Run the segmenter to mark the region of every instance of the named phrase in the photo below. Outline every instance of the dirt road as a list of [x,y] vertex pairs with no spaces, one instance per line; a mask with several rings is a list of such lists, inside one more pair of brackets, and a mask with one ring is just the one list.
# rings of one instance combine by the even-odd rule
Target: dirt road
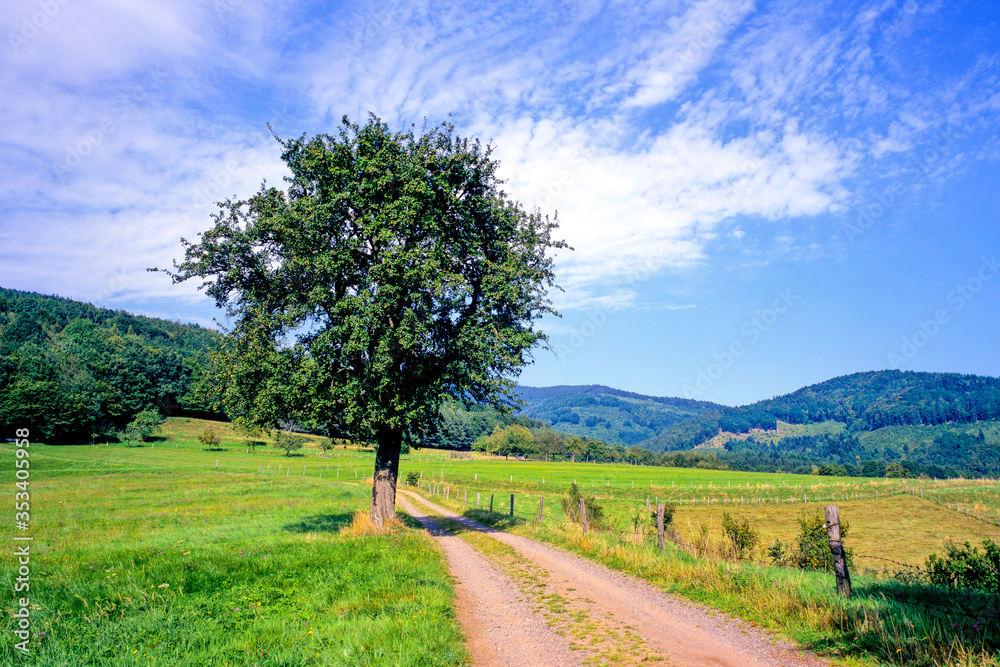
[[[645,582],[533,540],[492,529],[439,506],[415,494],[401,491],[397,497],[403,509],[429,527],[443,546],[456,583],[458,612],[476,665],[581,665],[587,662],[627,664],[661,661],[676,665],[743,667],[783,666],[790,667],[817,667],[831,663],[800,651],[739,620],[664,593]],[[418,509],[407,497],[430,510]]]

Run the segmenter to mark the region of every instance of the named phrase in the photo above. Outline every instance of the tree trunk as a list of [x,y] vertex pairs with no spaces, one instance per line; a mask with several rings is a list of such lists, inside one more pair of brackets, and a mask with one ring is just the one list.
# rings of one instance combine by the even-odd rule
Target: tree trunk
[[378,434],[378,438],[374,468],[371,509],[371,516],[376,525],[382,526],[384,520],[395,516],[395,497],[401,449],[402,431],[395,429],[388,429]]

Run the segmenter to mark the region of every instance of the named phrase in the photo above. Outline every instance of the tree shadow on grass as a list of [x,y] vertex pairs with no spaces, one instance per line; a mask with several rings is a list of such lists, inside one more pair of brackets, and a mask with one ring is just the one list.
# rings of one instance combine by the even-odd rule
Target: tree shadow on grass
[[320,515],[315,515],[302,518],[300,521],[283,526],[282,530],[287,532],[304,534],[307,533],[334,533],[339,531],[343,527],[349,524],[353,518],[353,514],[347,513],[338,513],[340,514]]

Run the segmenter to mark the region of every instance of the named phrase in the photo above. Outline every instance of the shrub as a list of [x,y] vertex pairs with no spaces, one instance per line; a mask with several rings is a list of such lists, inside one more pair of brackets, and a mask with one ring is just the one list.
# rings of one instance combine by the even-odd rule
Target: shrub
[[580,507],[580,501],[582,497],[586,505],[588,524],[590,527],[597,528],[602,527],[604,515],[603,507],[596,500],[594,496],[583,496],[575,482],[570,487],[568,496],[562,497],[562,509],[567,520],[579,523],[582,523],[582,519]]
[[[789,566],[807,570],[833,571],[833,556],[829,547],[829,539],[824,516],[820,514],[814,515],[804,514],[799,516],[800,532],[793,547],[778,540],[767,549],[769,559],[774,565]],[[842,521],[840,527],[841,541],[849,534],[849,526],[847,522]],[[853,552],[845,547],[845,556],[848,566],[853,565]]]
[[152,435],[159,431],[164,419],[157,408],[150,407],[136,414],[128,425],[128,429],[134,429],[140,440],[145,441],[149,439]]
[[990,539],[984,539],[982,552],[976,547],[971,547],[969,542],[965,542],[964,547],[957,547],[952,544],[945,544],[945,558],[933,554],[926,559],[927,578],[931,584],[967,589],[972,589],[994,594],[1000,594],[1000,546]]
[[723,512],[722,526],[724,535],[729,544],[728,549],[730,556],[741,561],[751,555],[759,540],[759,532],[753,528],[745,517],[735,519],[727,512]]
[[414,471],[407,474],[405,479],[407,486],[419,486],[420,480],[420,474]]
[[[664,506],[664,516],[663,523],[665,532],[669,532],[671,527],[676,510],[676,506],[672,503],[666,503]],[[655,509],[650,512],[650,524],[655,532],[657,528],[657,513]]]

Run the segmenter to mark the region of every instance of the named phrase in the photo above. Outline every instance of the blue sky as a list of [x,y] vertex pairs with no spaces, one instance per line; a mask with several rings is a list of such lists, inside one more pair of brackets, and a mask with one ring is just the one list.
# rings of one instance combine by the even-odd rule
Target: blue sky
[[396,128],[451,118],[461,134],[493,142],[508,192],[526,206],[559,213],[562,234],[576,251],[558,256],[556,303],[564,317],[545,321],[553,351],[538,350],[520,379],[525,385],[603,384],[642,393],[744,404],[855,371],[890,368],[1000,375],[1000,229],[1000,6],[993,2],[756,2],[751,1],[490,3],[480,8],[463,3],[147,2],[16,0],[0,9],[0,111],[0,286],[62,295],[104,306],[205,325],[220,315],[192,283],[174,287],[164,275],[145,272],[182,256],[179,241],[209,227],[214,200],[252,194],[263,180],[279,184],[284,170],[267,122],[282,136],[331,131],[345,113],[357,121],[372,111]]

